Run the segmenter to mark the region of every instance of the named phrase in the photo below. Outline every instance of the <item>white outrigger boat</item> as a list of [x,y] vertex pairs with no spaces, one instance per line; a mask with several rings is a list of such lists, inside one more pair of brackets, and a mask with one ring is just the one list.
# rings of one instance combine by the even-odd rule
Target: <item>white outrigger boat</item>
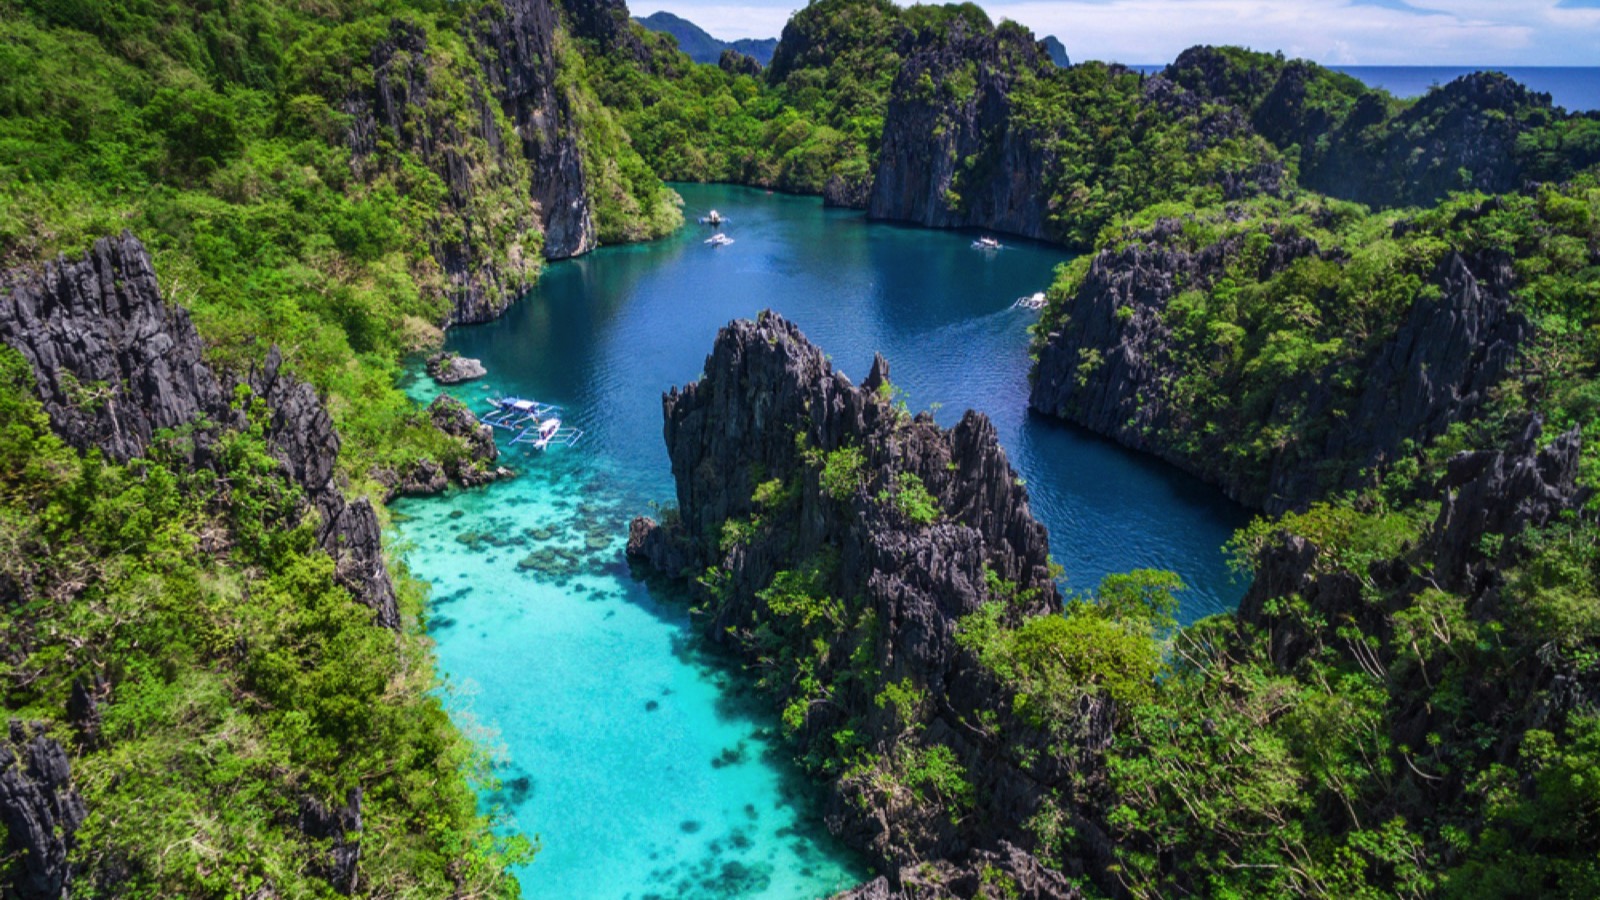
[[1047,304],[1047,298],[1045,292],[1036,292],[1034,294],[1018,298],[1013,304],[1013,308],[1023,308],[1033,310],[1038,310],[1044,308]]
[[722,226],[727,220],[716,210],[714,209],[706,216],[699,218],[699,223],[715,226]]
[[499,429],[515,432],[509,443],[527,445],[536,450],[543,450],[553,445],[573,446],[585,433],[578,429],[564,426],[557,414],[561,407],[532,400],[514,397],[497,397],[490,400],[491,411],[479,417],[479,421]]
[[996,251],[1004,248],[997,239],[987,236],[982,236],[973,242],[972,248],[988,251]]
[[544,420],[533,426],[529,427],[512,439],[512,444],[525,444],[536,450],[544,450],[553,445],[573,446],[584,435],[581,430],[564,426],[560,419],[552,417]]
[[735,240],[722,233],[717,233],[703,242],[706,244],[719,247],[733,244]]
[[479,421],[500,429],[519,432],[558,411],[560,407],[517,397],[492,397],[489,402],[492,408],[490,412],[479,417]]

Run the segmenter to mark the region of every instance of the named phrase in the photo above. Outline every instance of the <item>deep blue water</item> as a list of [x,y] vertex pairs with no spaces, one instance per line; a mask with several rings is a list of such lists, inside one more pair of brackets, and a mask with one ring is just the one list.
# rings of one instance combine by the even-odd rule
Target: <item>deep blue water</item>
[[[1329,67],[1356,77],[1370,87],[1385,89],[1397,97],[1410,98],[1422,96],[1435,86],[1442,86],[1464,75],[1486,69],[1501,72],[1533,90],[1550,94],[1555,105],[1563,107],[1572,112],[1600,110],[1600,67],[1452,66],[1336,66]],[[1163,71],[1165,64],[1131,66],[1148,74]]]
[[[576,448],[508,454],[521,477],[488,489],[398,504],[413,571],[435,583],[433,618],[441,668],[457,687],[452,709],[500,750],[504,794],[522,828],[541,837],[544,849],[522,876],[529,897],[719,896],[797,898],[826,894],[864,875],[858,863],[829,840],[771,732],[772,719],[742,702],[728,666],[701,656],[680,604],[631,580],[620,558],[628,518],[674,498],[661,424],[661,392],[698,377],[719,326],[770,307],[795,321],[850,377],[861,379],[879,350],[913,409],[930,408],[948,426],[970,407],[989,413],[1067,572],[1068,589],[1088,589],[1106,573],[1151,566],[1175,569],[1194,587],[1182,598],[1185,620],[1234,607],[1244,587],[1226,570],[1219,547],[1247,516],[1208,486],[1081,431],[1027,413],[1027,326],[1038,314],[1011,308],[1016,297],[1043,289],[1065,257],[1057,248],[1021,243],[990,255],[971,249],[972,235],[869,224],[857,213],[823,209],[820,201],[733,187],[680,185],[690,220],[714,206],[730,218],[728,248],[706,247],[701,225],[650,245],[610,248],[548,268],[538,288],[495,323],[450,331],[450,348],[484,361],[491,377],[453,391],[476,405],[493,390],[564,405],[564,419],[588,431]],[[414,389],[424,399],[434,388],[424,379]]]

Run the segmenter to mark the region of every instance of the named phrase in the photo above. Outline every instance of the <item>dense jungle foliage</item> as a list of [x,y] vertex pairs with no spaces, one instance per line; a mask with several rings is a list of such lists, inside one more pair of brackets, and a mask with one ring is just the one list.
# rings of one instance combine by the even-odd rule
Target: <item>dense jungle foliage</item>
[[[408,626],[399,636],[371,625],[371,613],[332,582],[333,561],[313,544],[308,525],[285,530],[281,514],[291,506],[258,433],[229,436],[225,473],[190,472],[175,450],[120,466],[70,451],[48,433],[19,357],[6,350],[0,388],[0,690],[8,716],[60,723],[73,681],[116,685],[99,740],[72,747],[75,780],[92,814],[78,837],[79,896],[254,896],[266,886],[286,896],[323,896],[332,890],[311,862],[329,849],[296,829],[296,796],[335,807],[359,787],[366,834],[359,890],[379,896],[516,895],[504,867],[528,856],[526,842],[499,843],[477,809],[473,782],[490,777],[483,759],[444,714],[427,641],[421,635],[422,586],[398,573]],[[540,263],[537,222],[521,247],[508,237],[512,223],[532,219],[531,198],[506,186],[528,176],[520,154],[494,155],[470,138],[453,148],[481,180],[458,219],[447,205],[445,178],[389,134],[363,162],[353,159],[347,99],[374,84],[371,51],[400,25],[423,37],[432,102],[425,113],[447,123],[490,109],[508,147],[519,144],[476,71],[461,25],[486,4],[397,0],[293,4],[254,0],[87,0],[73,3],[0,1],[0,268],[35,264],[129,228],[150,248],[167,301],[190,309],[214,365],[245,370],[276,343],[293,371],[319,388],[344,440],[339,464],[357,492],[378,493],[370,472],[459,451],[400,390],[401,356],[437,343],[452,300],[432,249],[442,238],[472,247],[488,264],[534,277]],[[675,199],[647,170],[629,182],[628,156],[602,145],[583,149],[615,163],[588,180],[604,239],[655,236],[677,225]],[[568,88],[590,135],[615,123],[580,82]],[[0,856],[0,874],[20,863]]]
[[[1600,723],[1591,700],[1600,671],[1600,553],[1592,512],[1519,536],[1489,604],[1374,578],[1375,565],[1427,571],[1422,541],[1440,509],[1434,482],[1455,451],[1503,446],[1537,412],[1554,433],[1600,420],[1600,189],[1585,172],[1600,159],[1600,119],[1567,116],[1495,76],[1404,102],[1312,65],[1223,49],[1178,61],[1165,88],[1115,65],[1009,71],[1011,123],[1042,148],[1054,236],[1071,246],[1116,248],[1161,219],[1179,219],[1185,249],[1226,245],[1227,276],[1187,288],[1163,313],[1183,376],[1162,389],[1191,425],[1164,438],[1248,475],[1283,453],[1313,453],[1328,424],[1283,386],[1319,384],[1349,402],[1360,363],[1428,295],[1446,254],[1508,254],[1532,338],[1482,413],[1303,512],[1253,525],[1235,540],[1242,568],[1289,533],[1313,542],[1320,571],[1356,581],[1369,614],[1328,622],[1293,596],[1268,611],[1310,638],[1314,650],[1284,667],[1262,633],[1227,616],[1173,629],[1174,578],[1152,571],[1111,579],[1056,618],[1019,623],[990,608],[962,624],[964,645],[1014,691],[1017,715],[1067,748],[1080,699],[1109,696],[1118,718],[1103,781],[1047,807],[1029,824],[1047,863],[1072,852],[1069,807],[1101,808],[1119,846],[1116,876],[1133,895],[1600,895]],[[222,473],[189,471],[177,433],[126,466],[75,453],[50,434],[19,357],[0,352],[0,589],[28,600],[0,607],[0,688],[8,715],[61,724],[74,683],[117,682],[100,734],[73,747],[76,782],[93,814],[78,838],[85,870],[127,879],[80,881],[78,896],[250,896],[268,883],[286,895],[322,896],[330,889],[306,864],[325,848],[296,829],[290,793],[336,803],[356,786],[364,793],[363,891],[382,896],[514,895],[502,867],[531,848],[493,840],[471,789],[489,770],[444,714],[419,618],[420,585],[400,578],[408,626],[399,636],[372,628],[304,527],[278,528],[291,505],[255,431],[224,436]],[[461,29],[484,1],[0,0],[0,268],[29,264],[129,228],[151,248],[168,301],[190,308],[217,364],[245,368],[273,344],[322,392],[346,443],[340,468],[365,492],[370,471],[449,451],[399,386],[402,356],[437,342],[451,300],[431,244],[450,233],[496,264],[538,274],[538,232],[514,249],[506,238],[529,198],[501,189],[525,162],[466,141],[458,148],[484,186],[461,221],[442,215],[449,186],[413,150],[381,141],[374,166],[354,165],[344,101],[373,82],[369,53],[398,19],[426,37],[438,112],[452,119],[487,98]],[[558,48],[602,241],[644,239],[670,232],[681,214],[660,179],[717,180],[820,193],[832,178],[870,179],[904,54],[961,28],[992,28],[973,5],[899,7],[885,0],[820,0],[797,13],[769,70],[755,75],[692,63],[661,36],[643,34],[643,61],[563,36]],[[816,588],[826,557],[768,587],[785,623],[765,632],[778,696],[807,703],[828,677],[877,678],[872,662],[838,646],[838,673],[817,669],[818,637],[881,627]],[[881,762],[918,800],[959,812],[972,804],[972,779],[936,747]],[[920,528],[940,518],[919,481],[899,480],[878,498]],[[1315,240],[1321,253],[1263,276],[1259,253],[1287,233]],[[878,709],[911,710],[933,701],[917,684],[876,683]],[[810,765],[834,774],[861,764],[863,747],[848,733]],[[1090,262],[1064,268],[1040,333],[1052,329]],[[1379,206],[1439,205],[1390,213],[1296,192],[1304,186]],[[1588,440],[1583,482],[1600,487],[1600,442]],[[1358,463],[1332,459],[1327,483],[1346,483]],[[859,460],[818,460],[842,484]],[[508,144],[517,141],[496,102],[484,103]],[[763,503],[792,503],[780,483]],[[1425,720],[1419,741],[1394,737]]]
[[[369,180],[355,179],[338,106],[342,94],[371,72],[361,72],[371,46],[387,31],[390,14],[407,15],[458,59],[465,54],[453,27],[466,8],[458,3],[345,2],[321,11],[259,0],[230,3],[9,3],[0,25],[0,261],[7,267],[83,250],[98,237],[131,228],[151,250],[167,300],[190,309],[217,362],[240,368],[261,357],[270,342],[280,344],[290,365],[326,394],[341,433],[362,462],[399,463],[428,443],[427,424],[396,387],[399,355],[436,341],[449,304],[425,240],[445,189],[438,175],[406,159]],[[437,77],[456,75],[456,88],[465,91],[458,72],[441,65]]]
[[819,194],[833,174],[868,180],[881,137],[890,88],[901,61],[899,46],[907,32],[944,29],[951,17],[967,12],[955,7],[914,6],[903,10],[888,0],[822,0],[798,11],[787,26],[771,67],[756,76],[693,63],[669,35],[641,32],[649,58],[642,63],[617,51],[603,55],[595,84],[601,99],[617,111],[635,147],[662,178],[687,181],[724,181]]
[[[217,362],[238,368],[260,358],[269,342],[280,345],[290,366],[324,392],[347,445],[346,468],[359,479],[373,466],[396,467],[438,449],[427,422],[397,388],[401,355],[436,344],[450,310],[449,287],[430,248],[441,240],[457,241],[493,268],[534,278],[542,259],[536,222],[525,245],[515,243],[515,223],[531,218],[527,165],[519,153],[496,154],[452,124],[490,109],[507,147],[520,145],[480,75],[463,27],[489,3],[439,0],[354,0],[309,6],[263,0],[64,3],[4,0],[0,17],[0,268],[79,251],[98,237],[131,228],[151,250],[168,300],[190,309]],[[401,23],[426,41],[430,107],[420,113],[439,125],[437,153],[458,152],[473,178],[468,208],[451,210],[444,175],[394,135],[385,135],[369,159],[353,159],[349,98],[374,85],[371,53]],[[593,212],[602,241],[658,237],[681,223],[674,195],[638,161],[610,113],[592,98],[578,54],[566,52],[561,84],[580,127]]]
[[[324,875],[311,863],[329,849],[295,825],[306,799],[334,808],[359,789],[364,828],[360,891],[371,896],[518,896],[504,866],[532,855],[526,839],[493,839],[480,816],[473,784],[490,778],[488,761],[451,722],[437,696],[429,645],[415,626],[424,600],[418,583],[401,580],[406,629],[398,633],[372,626],[372,612],[334,582],[334,562],[316,546],[310,520],[295,526],[297,500],[269,455],[259,427],[219,435],[219,471],[195,470],[183,456],[194,435],[174,432],[158,440],[148,458],[119,465],[65,446],[50,430],[27,363],[10,348],[0,348],[0,627],[7,649],[0,659],[0,698],[9,717],[48,724],[58,740],[75,733],[66,721],[74,686],[99,699],[114,685],[97,726],[76,732],[73,781],[91,813],[77,837],[75,897],[244,897],[269,887],[277,896],[334,896]],[[0,884],[20,860],[0,855]]]
[[[1600,301],[1600,270],[1593,255],[1600,234],[1600,192],[1592,175],[1520,195],[1459,194],[1425,211],[1381,212],[1312,194],[1199,209],[1177,204],[1155,205],[1105,231],[1102,250],[1146,243],[1151,227],[1163,219],[1182,224],[1160,247],[1192,254],[1213,251],[1221,261],[1158,311],[1168,335],[1163,352],[1180,375],[1156,388],[1161,403],[1175,412],[1170,427],[1152,437],[1212,477],[1263,485],[1274,462],[1303,459],[1317,464],[1324,491],[1362,479],[1366,459],[1327,455],[1328,436],[1356,414],[1374,356],[1406,323],[1414,304],[1439,298],[1443,265],[1452,257],[1510,260],[1516,284],[1512,309],[1534,327],[1510,378],[1498,386],[1484,415],[1409,455],[1401,471],[1365,473],[1368,480],[1391,476],[1397,495],[1438,475],[1446,457],[1461,450],[1497,445],[1534,411],[1542,415],[1552,433],[1592,423],[1600,413],[1600,385],[1594,381]],[[1061,269],[1033,340],[1068,327],[1065,299],[1080,288],[1095,258],[1084,255]],[[1303,239],[1312,241],[1311,251],[1276,269],[1268,264],[1273,252]],[[1600,476],[1593,446],[1586,449],[1586,472]]]
[[[1182,411],[1173,429],[1152,437],[1249,479],[1280,454],[1321,454],[1326,432],[1354,410],[1367,360],[1402,325],[1413,305],[1438,298],[1437,274],[1446,256],[1509,260],[1514,272],[1511,308],[1532,326],[1510,371],[1476,415],[1366,471],[1362,459],[1326,458],[1329,484],[1362,483],[1276,520],[1263,518],[1236,536],[1233,549],[1244,572],[1291,535],[1318,548],[1313,571],[1358,586],[1363,611],[1331,616],[1298,594],[1271,598],[1262,616],[1281,637],[1226,615],[1159,637],[1164,662],[1150,694],[1121,704],[1106,793],[1090,801],[1109,806],[1121,882],[1136,896],[1194,891],[1227,896],[1592,896],[1599,889],[1600,727],[1591,693],[1600,681],[1600,558],[1593,500],[1586,511],[1471,552],[1507,561],[1484,592],[1427,587],[1435,561],[1428,539],[1440,515],[1439,479],[1457,452],[1513,446],[1532,415],[1544,419],[1546,440],[1577,426],[1589,437],[1600,417],[1600,185],[1588,176],[1518,195],[1457,194],[1430,210],[1384,213],[1311,195],[1202,209],[1158,205],[1107,230],[1102,249],[1148,241],[1155,221],[1176,220],[1163,245],[1190,252],[1222,250],[1215,276],[1189,285],[1160,310],[1178,378],[1159,386],[1160,401]],[[1065,299],[1081,286],[1092,260],[1086,257],[1062,269],[1038,332],[1060,330]],[[1277,270],[1264,264],[1268,248],[1303,236],[1320,250]],[[1589,438],[1579,461],[1581,486],[1600,487],[1600,448]],[[1313,647],[1297,659],[1276,658],[1284,628]],[[1041,839],[1064,817],[1043,816]],[[1312,415],[1309,396],[1334,398]]]

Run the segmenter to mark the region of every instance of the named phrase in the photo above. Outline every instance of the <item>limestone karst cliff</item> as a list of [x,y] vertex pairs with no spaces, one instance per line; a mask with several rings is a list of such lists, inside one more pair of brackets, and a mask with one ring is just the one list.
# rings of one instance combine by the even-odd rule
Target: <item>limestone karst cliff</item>
[[[774,672],[768,687],[785,706],[784,723],[831,791],[828,821],[848,842],[868,853],[898,888],[941,882],[950,890],[975,889],[984,868],[1011,873],[1032,897],[1075,896],[1069,882],[1019,848],[1033,845],[1021,826],[1046,794],[1085,774],[1077,757],[1048,757],[1035,752],[1043,740],[1009,713],[1003,689],[956,640],[957,621],[1004,594],[1020,616],[1043,615],[1060,610],[1044,529],[1029,512],[1027,495],[984,416],[970,412],[951,430],[896,407],[882,357],[859,387],[836,371],[795,326],[771,312],[754,321],[736,321],[721,331],[701,379],[664,397],[665,433],[677,487],[679,517],[667,526],[636,520],[629,550],[670,576],[697,575],[706,635]],[[948,764],[954,777],[936,789],[918,780],[929,759]],[[1095,827],[1083,821],[1086,844]],[[1095,731],[1094,707],[1084,717]]]
[[[1180,385],[1192,384],[1191,357],[1179,352],[1177,300],[1187,292],[1224,289],[1245,277],[1267,281],[1298,265],[1341,265],[1344,253],[1287,230],[1239,234],[1196,249],[1182,246],[1183,221],[1163,220],[1117,247],[1097,253],[1077,289],[1060,300],[1059,316],[1047,319],[1029,402],[1037,411],[1069,419],[1136,449],[1152,453],[1219,485],[1240,502],[1275,512],[1301,507],[1331,491],[1351,487],[1363,472],[1400,456],[1404,445],[1424,444],[1477,412],[1509,369],[1530,327],[1510,305],[1512,270],[1504,255],[1447,253],[1428,275],[1426,289],[1366,344],[1347,347],[1353,355],[1272,383],[1252,414],[1266,413],[1266,423],[1226,404],[1208,426]],[[1295,432],[1287,446],[1262,460],[1246,462],[1223,449],[1251,429],[1290,419],[1313,426]],[[1238,259],[1247,242],[1255,242],[1248,275],[1242,275]]]
[[373,609],[377,622],[391,629],[399,625],[395,594],[383,558],[376,512],[366,499],[347,500],[333,477],[340,442],[329,415],[310,386],[285,374],[276,348],[246,379],[217,374],[204,362],[201,338],[182,310],[165,306],[146,248],[130,234],[99,240],[81,260],[61,259],[35,270],[17,270],[0,277],[0,342],[18,351],[30,363],[53,428],[70,444],[82,450],[97,449],[113,460],[126,461],[147,450],[155,432],[195,425],[194,465],[207,466],[208,428],[243,428],[247,417],[234,402],[240,386],[267,404],[266,436],[286,479],[302,489],[307,508],[318,513],[317,541],[337,560],[341,582]]

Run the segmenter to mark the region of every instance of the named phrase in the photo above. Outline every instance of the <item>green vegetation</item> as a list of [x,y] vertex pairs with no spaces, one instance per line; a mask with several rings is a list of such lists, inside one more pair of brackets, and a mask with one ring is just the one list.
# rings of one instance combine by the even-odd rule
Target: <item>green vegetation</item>
[[896,474],[893,488],[884,488],[877,496],[878,502],[891,504],[912,523],[922,526],[931,525],[939,519],[941,514],[937,499],[929,492],[919,476],[909,470]]
[[[1325,456],[1328,437],[1355,417],[1374,354],[1399,331],[1414,305],[1440,297],[1440,266],[1454,253],[1474,260],[1508,256],[1516,275],[1513,309],[1534,325],[1511,378],[1493,393],[1483,416],[1454,430],[1426,450],[1415,448],[1394,468],[1392,497],[1403,494],[1460,449],[1499,445],[1496,439],[1519,428],[1529,412],[1542,412],[1553,430],[1594,421],[1600,402],[1588,364],[1600,350],[1593,325],[1600,320],[1593,249],[1600,240],[1600,187],[1586,175],[1563,187],[1546,187],[1525,196],[1456,195],[1433,209],[1414,213],[1369,213],[1362,207],[1312,196],[1196,210],[1175,204],[1152,207],[1106,231],[1103,246],[1114,248],[1142,239],[1159,219],[1175,219],[1182,228],[1163,245],[1189,253],[1221,253],[1223,273],[1191,285],[1155,312],[1172,332],[1163,356],[1182,375],[1162,383],[1149,399],[1170,410],[1169,425],[1150,436],[1217,479],[1246,486],[1250,496],[1262,497],[1272,467],[1299,460],[1314,463],[1323,489],[1335,489],[1378,473],[1363,473],[1367,460]],[[1035,335],[1036,347],[1047,333],[1065,328],[1066,305],[1088,274],[1088,257],[1061,269]],[[1274,269],[1266,261],[1275,248],[1302,237],[1314,241],[1316,252]],[[1332,398],[1332,408],[1312,408],[1310,393]],[[1586,448],[1585,465],[1592,473],[1600,457]]]
[[[9,716],[47,723],[54,736],[73,747],[66,712],[74,683],[110,686],[99,734],[76,741],[73,778],[89,809],[75,859],[88,875],[73,885],[74,897],[223,897],[269,889],[284,896],[327,896],[330,888],[306,864],[327,850],[294,826],[303,800],[341,805],[350,789],[362,790],[362,890],[374,896],[474,894],[497,897],[518,895],[503,867],[532,855],[526,840],[491,838],[470,782],[489,779],[488,764],[452,725],[439,701],[427,642],[417,626],[423,600],[415,582],[402,581],[406,630],[399,635],[372,625],[372,613],[334,582],[334,561],[316,548],[311,520],[293,526],[297,499],[276,472],[258,427],[218,438],[219,471],[194,471],[181,456],[187,434],[163,435],[147,458],[115,466],[94,453],[82,457],[51,434],[25,360],[7,348],[0,358],[0,585],[23,587],[29,602],[0,605],[6,655],[0,661],[0,693]],[[19,862],[0,859],[0,883]]]
[[[1492,533],[1476,551],[1502,566],[1480,598],[1440,586],[1425,539],[1439,515],[1438,478],[1459,451],[1512,446],[1532,414],[1544,417],[1546,437],[1600,420],[1594,359],[1600,358],[1600,189],[1589,175],[1520,195],[1458,194],[1428,211],[1374,214],[1354,205],[1309,196],[1197,210],[1174,204],[1150,208],[1104,231],[1102,249],[1147,241],[1157,220],[1175,221],[1160,242],[1182,252],[1215,254],[1221,273],[1189,284],[1167,304],[1147,309],[1171,330],[1165,352],[1181,377],[1165,379],[1148,399],[1175,411],[1151,440],[1178,449],[1197,469],[1262,485],[1271,466],[1300,456],[1318,462],[1323,501],[1241,530],[1230,547],[1246,572],[1291,537],[1307,542],[1316,590],[1270,596],[1246,616],[1208,619],[1170,635],[1161,579],[1102,585],[1095,605],[1073,604],[1063,623],[1013,622],[991,607],[963,622],[961,638],[1014,690],[1016,708],[1036,726],[1070,735],[1077,696],[1091,691],[1113,704],[1118,727],[1105,757],[1115,798],[1107,818],[1119,860],[1113,874],[1132,895],[1587,896],[1600,889],[1600,865],[1588,832],[1600,811],[1589,788],[1600,768],[1593,715],[1559,695],[1563,683],[1593,684],[1600,671],[1600,567],[1591,510],[1512,537]],[[1514,364],[1477,413],[1433,438],[1420,434],[1381,464],[1324,454],[1328,432],[1355,416],[1369,361],[1420,304],[1438,299],[1440,264],[1456,253],[1473,260],[1505,259],[1513,274],[1512,310],[1531,325]],[[1062,269],[1039,332],[1065,329],[1065,301],[1087,277],[1086,260]],[[1149,630],[1123,644],[1082,635],[1130,616],[1149,609]],[[1055,800],[1035,817],[1036,835],[1049,847],[1071,800]],[[1268,266],[1265,253],[1299,237],[1315,240],[1316,253]],[[1600,448],[1588,439],[1580,461],[1582,484],[1600,484]],[[1334,399],[1311,411],[1311,393]]]
[[1559,183],[1600,162],[1600,119],[1567,115],[1500,73],[1483,73],[1408,101],[1368,87],[1352,77],[1300,60],[1233,47],[1198,47],[1185,52],[1167,71],[1172,80],[1205,101],[1230,103],[1248,117],[1254,129],[1299,163],[1300,184],[1335,196],[1380,206],[1432,205],[1454,190],[1520,191],[1527,182]]
[[672,180],[731,182],[819,194],[834,174],[856,183],[870,181],[871,165],[881,138],[890,85],[899,68],[898,37],[909,19],[926,20],[931,14],[903,11],[886,0],[826,0],[801,9],[788,25],[778,56],[762,78],[730,73],[715,66],[694,64],[667,36],[639,30],[650,58],[642,64],[617,50],[603,55],[597,47],[589,47],[599,99],[614,111],[638,152],[658,176]]
[[[6,73],[0,108],[0,265],[31,263],[61,252],[77,252],[100,236],[131,228],[150,248],[169,300],[190,308],[215,360],[241,368],[262,357],[267,341],[279,343],[292,367],[326,392],[343,437],[357,449],[345,459],[393,465],[426,452],[428,425],[395,387],[398,355],[436,340],[449,303],[427,244],[447,188],[413,156],[393,147],[368,180],[352,179],[353,157],[342,141],[347,119],[332,102],[372,74],[360,68],[368,48],[388,32],[385,10],[353,4],[332,21],[279,4],[251,1],[227,16],[190,14],[181,4],[144,11],[115,4],[24,4],[0,21]],[[412,20],[453,57],[463,51],[447,20],[418,13]],[[432,72],[442,90],[469,90],[454,66],[441,62]]]
[[600,76],[591,71],[589,57],[571,47],[573,42],[562,32],[556,36],[559,62],[560,86],[571,107],[582,152],[588,198],[598,237],[602,243],[632,242],[662,238],[683,224],[680,198],[658,178],[635,149],[626,125],[596,94],[595,86]]
[[1080,714],[1080,701],[1102,693],[1120,706],[1132,706],[1150,698],[1163,663],[1162,648],[1154,636],[1170,627],[1176,606],[1175,592],[1183,590],[1183,582],[1170,572],[1141,570],[1127,574],[1106,576],[1094,597],[1071,602],[1065,614],[1030,617],[1016,625],[1004,593],[958,624],[957,641],[977,655],[981,663],[1009,686],[1013,694],[1013,711],[1038,728],[1067,727]]
[[824,492],[836,501],[847,502],[852,499],[860,485],[865,458],[861,448],[853,446],[843,446],[823,455],[818,477]]
[[[183,0],[11,1],[0,3],[0,268],[37,264],[128,228],[148,246],[167,300],[191,310],[213,365],[238,371],[259,363],[270,343],[323,395],[344,442],[338,465],[355,492],[380,493],[371,473],[462,453],[399,389],[402,356],[437,343],[458,295],[470,289],[497,304],[537,277],[543,249],[526,160],[467,36],[485,1],[343,0],[324,4]],[[397,573],[409,623],[397,640],[332,581],[333,561],[314,546],[308,525],[286,527],[291,505],[256,432],[224,437],[220,473],[190,472],[171,442],[122,467],[73,453],[49,436],[9,350],[0,386],[0,559],[0,686],[10,715],[60,724],[73,681],[110,684],[102,745],[74,747],[74,776],[91,812],[78,841],[83,868],[74,896],[325,896],[329,889],[309,863],[328,850],[295,830],[300,800],[339,804],[353,787],[363,790],[361,892],[379,896],[516,895],[503,867],[528,857],[526,844],[494,840],[472,789],[489,771],[431,695],[438,685],[419,625],[423,588]],[[564,54],[560,71],[586,161],[597,227],[604,241],[660,236],[681,222],[675,198],[630,150],[614,116],[593,98],[581,56]],[[400,129],[363,119],[362,103],[383,85],[424,98],[399,109]],[[122,885],[94,880],[112,870],[129,873]],[[444,271],[446,259],[466,260],[464,271]],[[0,881],[18,863],[0,859]]]

